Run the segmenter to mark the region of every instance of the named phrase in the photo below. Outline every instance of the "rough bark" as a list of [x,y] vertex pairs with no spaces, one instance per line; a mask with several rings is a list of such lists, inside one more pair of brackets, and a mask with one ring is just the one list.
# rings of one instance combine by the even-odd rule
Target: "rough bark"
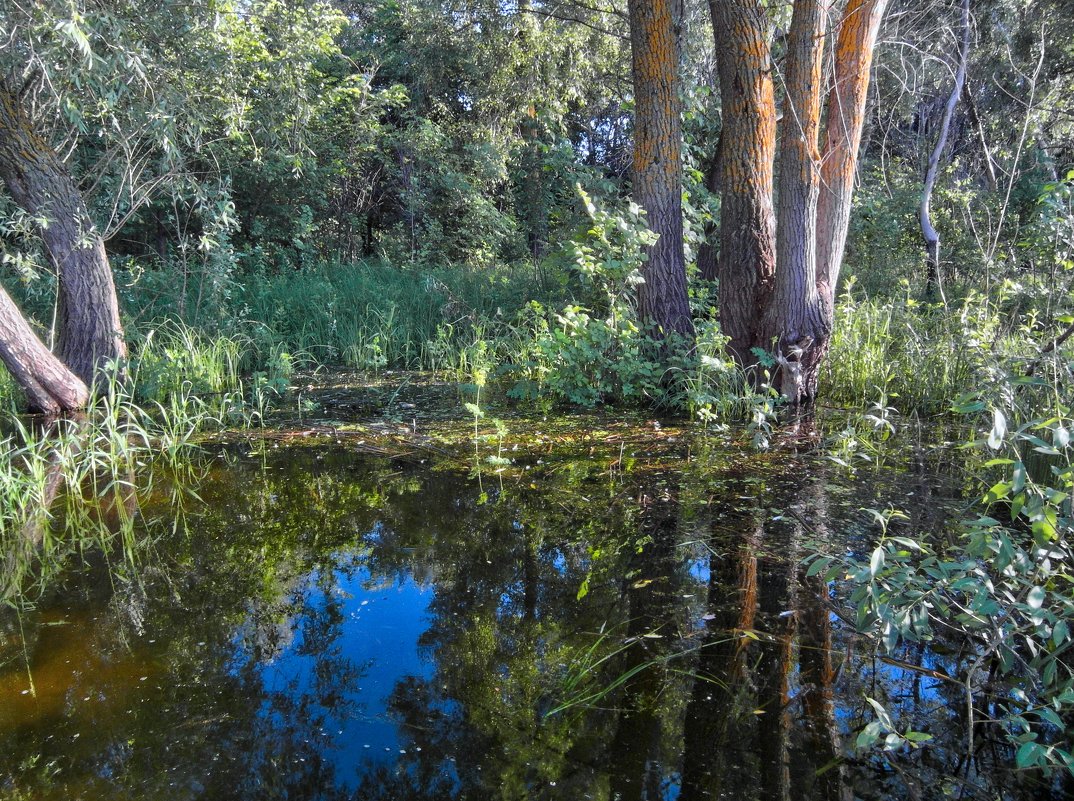
[[952,90],[946,102],[936,143],[928,162],[919,211],[919,219],[926,252],[927,275],[926,280],[926,297],[932,300],[939,298],[945,301],[940,268],[940,237],[931,220],[931,201],[943,152],[946,147],[953,115],[964,86],[968,60],[970,31],[969,0],[962,0],[961,31],[959,58]]
[[629,8],[635,105],[634,139],[632,183],[635,200],[646,210],[648,225],[660,238],[647,251],[647,260],[642,269],[644,283],[638,287],[641,318],[653,326],[658,337],[672,332],[692,339],[693,331],[687,294],[681,201],[681,105],[678,82],[678,46],[677,27],[682,16],[677,0],[629,0]]
[[48,349],[34,333],[7,292],[0,287],[0,359],[26,395],[32,410],[51,414],[78,409],[85,406],[89,397],[87,386],[56,357]]
[[834,80],[827,99],[826,142],[822,158],[821,191],[818,208],[818,277],[819,291],[830,303],[833,298],[842,264],[850,218],[851,203],[870,80],[872,58],[878,30],[889,0],[849,0],[838,27],[835,53]]
[[56,356],[87,384],[101,379],[105,372],[100,369],[107,362],[121,360],[126,353],[115,288],[103,241],[94,226],[76,185],[56,153],[33,129],[32,123],[16,96],[6,85],[0,84],[0,177],[16,203],[34,217],[47,221],[40,226],[40,235],[57,270],[59,279],[59,336]]
[[796,0],[787,43],[787,98],[781,133],[779,217],[773,207],[776,115],[771,73],[770,24],[765,7],[757,0],[710,0],[718,62],[725,134],[730,146],[721,161],[723,182],[719,266],[721,324],[734,356],[744,368],[756,363],[751,348],[774,349],[779,368],[775,383],[793,405],[810,405],[815,399],[820,364],[827,350],[833,324],[833,294],[846,241],[854,176],[864,117],[873,46],[887,0],[849,0],[839,25],[834,58],[833,84],[828,100],[824,155],[818,156],[817,143],[820,131],[824,41],[830,0]]
[[817,222],[821,162],[817,144],[820,129],[822,73],[829,0],[798,0],[794,6],[788,37],[785,76],[786,92],[780,134],[777,264],[773,290],[767,306],[762,327],[762,346],[774,352],[780,366],[776,377],[782,396],[798,401],[814,398],[819,365],[828,348],[833,323],[817,286]]
[[756,361],[750,349],[757,344],[756,325],[761,318],[775,270],[775,225],[773,198],[776,120],[769,41],[770,22],[766,8],[756,0],[710,0],[716,48],[723,115],[722,135],[728,143],[722,161],[720,245],[717,271],[719,283],[719,314],[723,333],[730,338],[729,347],[739,363],[747,367]]

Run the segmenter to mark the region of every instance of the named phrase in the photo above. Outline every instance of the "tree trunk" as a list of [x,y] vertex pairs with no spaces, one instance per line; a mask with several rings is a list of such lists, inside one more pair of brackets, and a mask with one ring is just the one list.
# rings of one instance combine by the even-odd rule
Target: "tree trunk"
[[782,395],[796,403],[814,399],[820,363],[828,348],[833,323],[817,284],[817,221],[821,163],[817,145],[820,127],[822,74],[825,36],[827,31],[828,0],[798,0],[794,6],[788,38],[785,77],[786,92],[781,126],[777,242],[777,264],[773,292],[766,309],[762,327],[762,346],[773,351],[779,364],[778,387]]
[[653,326],[658,337],[673,333],[693,339],[693,328],[687,296],[681,201],[681,135],[677,27],[681,19],[681,10],[676,0],[629,0],[635,108],[633,166],[633,191],[635,199],[646,211],[649,227],[660,237],[647,251],[647,260],[642,269],[645,282],[639,286],[639,304],[642,321]]
[[889,0],[849,0],[839,25],[835,51],[834,79],[827,100],[826,142],[822,159],[821,190],[818,209],[818,288],[822,296],[832,303],[841,269],[849,225],[854,183],[871,73],[872,57],[878,30]]
[[776,120],[769,41],[771,24],[766,8],[757,0],[709,0],[715,39],[723,114],[722,136],[727,143],[721,162],[723,180],[718,264],[720,323],[734,357],[743,367],[756,362],[751,350],[757,343],[756,323],[761,318],[774,275],[776,258],[773,195]]
[[126,354],[115,288],[103,241],[95,229],[80,193],[57,154],[33,129],[30,119],[8,87],[0,83],[0,176],[15,202],[32,216],[47,221],[40,226],[40,235],[57,270],[59,279],[59,338],[56,356],[87,384],[102,379],[104,363],[121,360]]
[[849,0],[840,23],[834,61],[834,83],[828,99],[826,142],[823,158],[816,154],[821,115],[823,46],[829,0],[796,0],[788,40],[786,107],[782,126],[778,234],[773,202],[776,115],[772,78],[769,17],[760,0],[709,0],[718,58],[725,135],[730,145],[722,160],[723,193],[719,266],[721,324],[739,364],[748,368],[757,362],[751,348],[774,349],[779,368],[775,384],[793,405],[813,403],[820,366],[827,349],[833,325],[833,296],[847,234],[854,176],[864,117],[873,46],[887,0]]
[[927,271],[925,296],[930,300],[941,299],[946,305],[940,269],[940,237],[931,220],[930,205],[942,155],[947,143],[951,120],[964,86],[968,60],[970,29],[969,0],[962,0],[960,51],[953,87],[946,103],[936,144],[928,163],[919,212],[922,235],[925,244]]
[[24,392],[32,410],[51,414],[78,409],[86,405],[90,394],[86,385],[55,356],[48,349],[32,331],[14,302],[4,289],[0,287],[0,359]]

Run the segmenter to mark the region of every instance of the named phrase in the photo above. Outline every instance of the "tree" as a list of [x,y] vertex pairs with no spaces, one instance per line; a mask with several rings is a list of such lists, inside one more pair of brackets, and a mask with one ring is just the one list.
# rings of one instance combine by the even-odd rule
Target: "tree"
[[642,269],[644,283],[639,286],[639,309],[642,320],[655,326],[658,337],[670,332],[692,338],[693,330],[688,303],[683,243],[681,154],[682,144],[678,72],[677,10],[675,0],[629,0],[635,106],[633,164],[633,195],[646,211],[650,228],[658,235],[657,241],[647,248],[647,260]]
[[[59,337],[56,356],[87,385],[100,379],[103,363],[122,359],[126,352],[116,293],[104,243],[73,180],[55,152],[35,130],[17,95],[7,84],[0,84],[0,176],[13,200],[38,222],[40,235],[58,273]],[[38,389],[54,385],[48,374],[54,368],[43,362],[37,349],[22,349],[25,361],[7,366],[36,405],[50,411]],[[72,408],[67,402],[80,396],[69,393],[50,396],[64,409]],[[2,352],[15,353],[19,345],[8,342]]]
[[51,414],[83,407],[90,396],[86,385],[55,356],[48,349],[33,332],[13,300],[4,289],[0,286],[0,359],[25,393],[32,409]]
[[726,147],[722,161],[722,205],[718,273],[720,284],[720,319],[735,358],[744,366],[756,365],[759,351],[771,352],[777,363],[776,387],[793,404],[809,404],[815,398],[819,368],[828,349],[834,321],[834,292],[844,251],[874,43],[887,0],[848,0],[838,24],[833,55],[834,70],[827,100],[824,150],[820,150],[824,55],[829,9],[827,0],[795,0],[788,35],[780,142],[779,204],[774,205],[777,119],[771,46],[773,25],[766,6],[758,0],[710,0],[718,59]]
[[970,13],[969,0],[961,0],[961,30],[958,60],[951,92],[945,105],[935,146],[929,158],[919,211],[919,218],[926,251],[927,269],[926,295],[933,301],[936,295],[945,301],[940,264],[940,236],[932,222],[930,205],[942,155],[947,145],[951,123],[956,107],[964,89],[970,45]]

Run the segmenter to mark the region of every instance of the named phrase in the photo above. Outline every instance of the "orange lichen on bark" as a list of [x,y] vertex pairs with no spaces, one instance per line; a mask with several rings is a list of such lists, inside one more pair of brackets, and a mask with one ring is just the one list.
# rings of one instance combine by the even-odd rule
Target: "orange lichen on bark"
[[865,112],[873,52],[879,27],[889,0],[849,0],[839,25],[836,44],[834,77],[827,104],[826,141],[822,158],[821,189],[818,216],[818,279],[829,293],[833,293],[840,272],[850,214],[850,205]]

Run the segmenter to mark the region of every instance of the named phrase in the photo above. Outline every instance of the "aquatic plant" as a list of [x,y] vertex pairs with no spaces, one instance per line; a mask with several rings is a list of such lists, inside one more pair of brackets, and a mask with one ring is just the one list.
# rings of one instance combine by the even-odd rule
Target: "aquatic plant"
[[153,476],[159,472],[168,474],[180,489],[190,477],[190,465],[197,436],[207,429],[235,423],[248,407],[240,392],[219,395],[213,405],[200,398],[188,381],[152,404],[139,405],[121,380],[114,377],[107,388],[95,396],[88,412],[76,418],[49,421],[10,419],[8,434],[0,443],[0,550],[6,561],[0,593],[0,602],[17,606],[32,602],[37,588],[47,586],[49,578],[72,555],[92,547],[109,554],[118,546],[124,561],[132,559],[137,545],[134,539],[134,523],[141,498],[153,491]]

